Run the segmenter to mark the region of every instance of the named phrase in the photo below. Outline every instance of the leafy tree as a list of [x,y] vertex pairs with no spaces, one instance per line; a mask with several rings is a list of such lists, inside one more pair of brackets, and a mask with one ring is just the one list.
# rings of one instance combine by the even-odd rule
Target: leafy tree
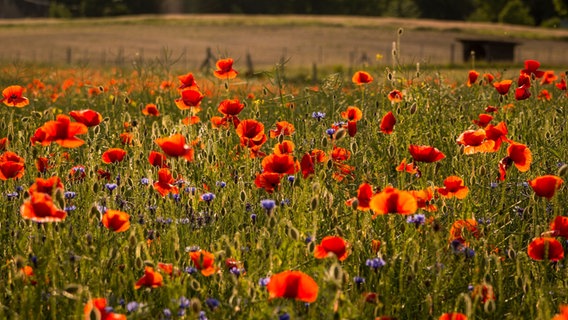
[[506,23],[525,25],[535,25],[535,20],[530,14],[529,7],[520,0],[512,0],[506,4],[499,14],[498,19],[499,22]]

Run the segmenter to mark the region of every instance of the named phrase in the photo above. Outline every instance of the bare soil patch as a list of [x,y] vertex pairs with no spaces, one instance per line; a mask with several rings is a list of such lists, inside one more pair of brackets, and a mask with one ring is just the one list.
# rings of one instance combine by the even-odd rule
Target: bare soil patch
[[[529,58],[541,60],[545,65],[568,66],[568,30],[553,30],[489,24],[388,18],[308,16],[252,16],[186,15],[181,16],[146,16],[109,19],[55,20],[0,20],[0,38],[5,45],[0,47],[0,61],[9,62],[17,60],[52,63],[80,63],[94,65],[130,64],[134,61],[164,60],[177,61],[176,66],[190,70],[198,69],[206,57],[206,51],[209,47],[215,58],[230,56],[234,58],[243,66],[249,54],[256,69],[271,67],[283,60],[293,67],[308,67],[315,63],[319,66],[358,66],[366,63],[390,65],[392,44],[397,38],[397,29],[403,28],[400,53],[402,62],[409,64],[419,62],[423,65],[434,64],[462,63],[462,47],[455,39],[467,38],[499,39],[518,42],[515,63]],[[376,54],[383,55],[382,61],[376,61]]]

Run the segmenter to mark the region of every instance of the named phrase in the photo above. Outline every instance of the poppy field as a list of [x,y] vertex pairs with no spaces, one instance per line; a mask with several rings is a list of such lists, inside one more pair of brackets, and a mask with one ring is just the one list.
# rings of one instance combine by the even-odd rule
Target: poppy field
[[449,73],[398,66],[388,69],[370,66],[350,74],[329,74],[315,85],[288,81],[282,67],[254,78],[243,77],[240,64],[224,56],[210,74],[149,66],[128,69],[62,68],[20,65],[3,67],[0,79],[2,121],[0,125],[0,238],[2,263],[0,269],[0,318],[35,319],[568,319],[568,268],[565,263],[568,232],[565,180],[568,170],[567,96],[565,72],[546,67],[546,61],[529,60],[511,68],[478,67]]

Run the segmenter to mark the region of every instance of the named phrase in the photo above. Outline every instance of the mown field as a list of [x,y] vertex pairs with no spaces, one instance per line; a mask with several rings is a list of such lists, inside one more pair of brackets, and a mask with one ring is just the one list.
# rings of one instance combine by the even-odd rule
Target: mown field
[[565,261],[568,234],[565,179],[568,168],[567,95],[564,69],[551,67],[547,60],[528,60],[506,68],[483,65],[451,72],[396,63],[406,58],[404,49],[395,51],[388,66],[373,63],[350,72],[326,73],[315,82],[290,81],[287,66],[275,66],[254,77],[244,77],[245,62],[233,61],[230,47],[210,71],[202,72],[163,60],[138,60],[124,67],[61,66],[20,62],[3,64],[0,76],[2,95],[0,134],[0,257],[0,318],[17,319],[489,319],[568,319],[567,267]]

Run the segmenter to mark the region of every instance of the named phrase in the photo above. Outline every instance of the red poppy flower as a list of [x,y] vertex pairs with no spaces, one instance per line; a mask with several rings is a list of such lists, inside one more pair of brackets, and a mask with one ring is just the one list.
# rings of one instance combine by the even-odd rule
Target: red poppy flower
[[566,91],[567,90],[567,86],[565,78],[563,78],[559,81],[561,82],[556,83],[555,86],[560,90]]
[[336,181],[340,182],[344,180],[346,178],[353,178],[353,172],[356,168],[343,163],[337,162],[333,162],[333,166],[334,170],[332,176]]
[[167,156],[174,157],[182,157],[188,161],[193,161],[194,154],[194,150],[187,144],[184,136],[180,134],[175,134],[171,136],[163,138],[156,138],[155,142],[162,150]]
[[493,149],[494,152],[498,151],[503,141],[510,142],[510,140],[505,136],[508,134],[508,130],[506,124],[503,122],[501,122],[495,126],[491,124],[487,125],[485,129],[486,139],[491,140],[495,142]]
[[450,176],[445,179],[443,183],[445,187],[436,189],[439,194],[446,198],[450,198],[455,197],[458,199],[463,199],[468,195],[469,189],[466,185],[465,187],[463,181],[460,177],[454,176]]
[[396,89],[394,89],[388,93],[387,97],[391,103],[395,103],[400,102],[403,100],[403,93],[400,91]]
[[285,140],[280,143],[276,144],[273,150],[275,155],[284,155],[286,154],[291,156],[295,148],[295,146],[293,142],[289,140]]
[[476,82],[479,75],[479,73],[474,70],[470,70],[468,73],[468,77],[467,86],[469,87],[473,85]]
[[349,106],[346,111],[341,111],[341,116],[342,118],[347,120],[348,122],[347,126],[349,135],[352,137],[355,136],[355,135],[357,131],[357,127],[356,122],[362,119],[362,111],[358,108],[354,106]]
[[474,236],[472,237],[479,238],[479,232],[477,228],[477,221],[474,219],[462,219],[454,222],[450,229],[450,236],[449,241],[459,240],[462,244],[466,242],[466,237],[468,234]]
[[525,68],[520,71],[521,74],[525,74],[529,76],[533,76],[533,74],[535,78],[540,78],[544,75],[544,71],[538,70],[540,66],[540,62],[536,60],[527,60],[524,62]]
[[351,156],[351,152],[348,150],[347,149],[335,146],[334,147],[332,151],[331,156],[331,157],[334,162],[340,162],[348,160]]
[[548,71],[544,71],[541,82],[541,85],[545,85],[550,84],[555,82],[558,78],[553,70],[546,70]]
[[237,77],[238,73],[237,71],[233,69],[233,62],[234,62],[232,58],[228,58],[226,59],[221,59],[216,62],[216,64],[217,70],[214,71],[214,75],[216,78],[223,79],[233,79]]
[[455,312],[453,313],[445,313],[440,316],[438,320],[468,320],[468,318],[465,314],[459,313],[455,313]]
[[469,155],[476,153],[483,152],[493,152],[495,141],[486,139],[486,133],[484,129],[479,129],[477,130],[468,130],[460,134],[456,141],[459,145],[464,145],[464,154]]
[[267,141],[267,137],[264,132],[264,126],[262,123],[252,119],[248,119],[240,122],[236,129],[236,132],[240,139],[240,142],[242,146],[250,148],[259,148]]
[[168,168],[166,156],[163,154],[155,151],[151,151],[149,155],[148,160],[151,165],[155,167],[166,168]]
[[116,210],[108,209],[104,214],[102,218],[102,224],[108,229],[115,232],[123,232],[129,229],[130,225],[130,215],[124,212]]
[[430,212],[434,212],[438,210],[437,209],[436,205],[429,203],[433,200],[434,196],[434,188],[432,187],[427,187],[426,189],[422,190],[411,190],[409,191],[414,197],[416,199],[418,208],[420,208]]
[[128,132],[124,132],[119,135],[119,138],[122,144],[125,145],[130,145],[132,144],[134,139],[134,135],[132,133]]
[[43,146],[48,146],[52,142],[48,140],[47,134],[42,126],[35,131],[33,136],[30,139],[31,144],[34,145],[38,143]]
[[560,308],[560,314],[556,314],[552,319],[553,320],[568,320],[568,305],[560,305],[559,310]]
[[427,146],[409,145],[409,151],[412,157],[415,162],[422,162],[429,163],[438,161],[444,159],[445,155],[441,151],[434,147]]
[[493,116],[492,116],[488,114],[479,114],[477,120],[473,120],[473,123],[480,127],[484,128],[485,127],[493,120]]
[[279,187],[281,179],[281,174],[276,173],[272,172],[262,172],[264,173],[257,174],[257,175],[254,182],[257,187],[258,188],[262,188],[269,193],[273,193],[275,189]]
[[357,85],[361,85],[365,84],[370,83],[374,80],[372,76],[368,73],[364,71],[356,71],[352,77],[352,82]]
[[386,134],[391,134],[393,131],[395,123],[396,125],[396,120],[391,110],[383,117],[381,121],[380,128],[381,132],[385,133]]
[[116,313],[107,311],[107,302],[105,298],[93,298],[85,304],[83,312],[85,320],[93,319],[108,320],[127,320],[126,315]]
[[42,129],[45,133],[46,139],[42,143],[54,142],[63,147],[70,148],[75,148],[84,144],[84,141],[76,137],[76,135],[84,134],[88,132],[87,126],[78,122],[71,122],[69,117],[65,115],[58,115],[55,121],[47,121],[42,127]]
[[490,84],[492,83],[495,78],[492,74],[488,73],[484,73],[486,74],[483,74],[483,77],[486,82]]
[[72,111],[68,114],[72,117],[78,122],[83,124],[88,127],[93,127],[98,125],[102,122],[103,118],[101,114],[93,110],[89,109],[84,110]]
[[280,121],[276,123],[276,129],[271,129],[270,132],[270,137],[273,138],[277,137],[281,135],[288,136],[292,135],[295,131],[295,129],[294,125],[286,121]]
[[173,184],[175,181],[170,172],[168,168],[161,168],[158,172],[158,181],[154,182],[153,188],[164,197],[170,193],[176,194],[179,192],[178,188]]
[[201,273],[205,276],[209,276],[213,274],[218,270],[214,264],[214,255],[211,253],[204,250],[200,250],[198,251],[193,251],[189,253],[191,259],[196,269],[200,270]]
[[560,177],[552,175],[543,175],[545,176],[540,176],[528,182],[537,196],[544,197],[550,200],[563,183],[564,182]]
[[215,129],[220,128],[225,128],[225,129],[229,128],[229,124],[226,118],[225,117],[213,116],[210,120],[213,128]]
[[8,138],[6,137],[0,139],[0,151],[5,151],[7,149],[8,143]]
[[181,85],[177,88],[180,90],[187,89],[185,88],[200,89],[195,81],[194,76],[191,72],[185,75],[179,76],[178,77],[179,81],[180,79]]
[[114,163],[122,162],[127,153],[125,150],[118,148],[110,148],[103,153],[102,157],[102,161],[107,164]]
[[369,205],[371,210],[374,212],[373,219],[380,215],[394,213],[406,215],[415,213],[418,208],[416,199],[414,197],[410,192],[399,190],[390,186],[388,186],[379,193],[374,195],[371,199]]
[[20,213],[24,219],[28,219],[37,222],[41,223],[48,222],[56,222],[63,221],[66,217],[66,212],[57,208],[54,203],[50,195],[43,193],[39,192],[35,192],[24,202],[20,208]]
[[495,296],[494,291],[492,286],[486,283],[482,283],[484,284],[479,284],[474,286],[472,291],[471,294],[472,300],[478,299],[482,304],[484,304],[489,301],[495,301]]
[[357,209],[359,210],[366,211],[370,209],[370,205],[369,204],[371,199],[373,195],[373,189],[371,185],[367,183],[363,183],[359,186],[356,198],[352,198],[346,201],[347,206],[351,206],[354,201],[357,200]]
[[34,162],[37,169],[40,173],[46,173],[48,169],[54,168],[53,167],[53,165],[51,164],[49,159],[45,157],[38,157]]
[[56,176],[54,176],[47,179],[40,178],[36,178],[35,182],[29,187],[28,192],[31,194],[38,192],[44,193],[52,196],[57,189],[64,191],[64,186],[60,178]]
[[200,123],[201,120],[200,120],[199,116],[193,115],[194,116],[189,116],[182,119],[182,123],[186,125],[193,125],[199,123]]
[[527,88],[527,89],[531,87],[531,78],[529,75],[521,73],[518,78],[517,81],[517,87],[523,87]]
[[147,116],[159,116],[160,114],[160,113],[156,104],[150,103],[148,105],[147,103],[141,113]]
[[222,113],[225,116],[226,120],[231,120],[236,128],[240,122],[237,116],[244,108],[244,104],[237,99],[226,99],[221,102],[218,107],[218,111]]
[[16,107],[20,108],[29,105],[29,100],[25,97],[23,97],[23,93],[25,89],[21,86],[17,85],[13,85],[4,89],[2,92],[3,99],[1,101],[7,106],[12,107]]
[[142,287],[149,287],[154,288],[161,287],[163,284],[163,278],[161,274],[155,271],[152,267],[146,266],[144,271],[144,275],[135,283],[135,289],[138,289]]
[[302,174],[303,177],[306,178],[313,174],[315,174],[315,169],[314,162],[310,153],[305,153],[302,158],[300,162],[300,167]]
[[395,169],[400,172],[404,171],[410,174],[415,174],[419,173],[419,171],[417,165],[414,163],[413,162],[409,163],[406,162],[406,158],[404,158],[401,162]]
[[542,89],[537,96],[538,101],[539,100],[550,101],[552,98],[552,96],[548,90],[544,89]]
[[0,157],[0,180],[17,179],[23,177],[25,169],[24,159],[20,157],[16,154],[10,151],[5,151]]
[[544,260],[553,261],[561,261],[564,257],[564,253],[562,244],[558,240],[554,238],[546,237],[537,237],[539,238],[534,238],[528,246],[527,250],[528,256],[534,260],[540,261]]
[[281,174],[281,175],[286,174],[293,174],[298,171],[298,166],[299,166],[297,162],[292,155],[286,154],[280,155],[272,154],[267,156],[263,159],[261,164],[263,168],[263,172],[271,172]]
[[300,271],[285,271],[271,276],[267,288],[270,298],[287,298],[299,300],[307,303],[311,303],[316,301],[318,294],[319,288],[316,282],[308,275]]
[[188,88],[190,89],[185,89],[181,91],[181,97],[174,100],[177,107],[181,110],[187,110],[191,109],[193,112],[197,112],[201,110],[199,106],[201,102],[204,97],[203,93],[196,89]]
[[335,255],[339,261],[344,261],[349,254],[347,248],[347,244],[343,238],[336,236],[327,236],[322,239],[320,244],[315,246],[314,255],[316,259],[322,259],[326,258],[331,254]]
[[515,91],[515,99],[518,100],[523,100],[528,99],[531,95],[529,88],[525,86],[520,86],[522,87],[518,87]]
[[509,146],[507,150],[508,156],[520,172],[525,172],[529,170],[532,162],[532,154],[529,148],[525,145],[520,143],[512,142],[510,146]]
[[552,232],[552,236],[560,236],[566,238],[568,238],[568,217],[564,216],[557,216],[550,224],[550,229]]
[[497,91],[500,95],[504,95],[508,94],[509,91],[512,83],[512,80],[501,80],[503,81],[493,83],[493,85]]

